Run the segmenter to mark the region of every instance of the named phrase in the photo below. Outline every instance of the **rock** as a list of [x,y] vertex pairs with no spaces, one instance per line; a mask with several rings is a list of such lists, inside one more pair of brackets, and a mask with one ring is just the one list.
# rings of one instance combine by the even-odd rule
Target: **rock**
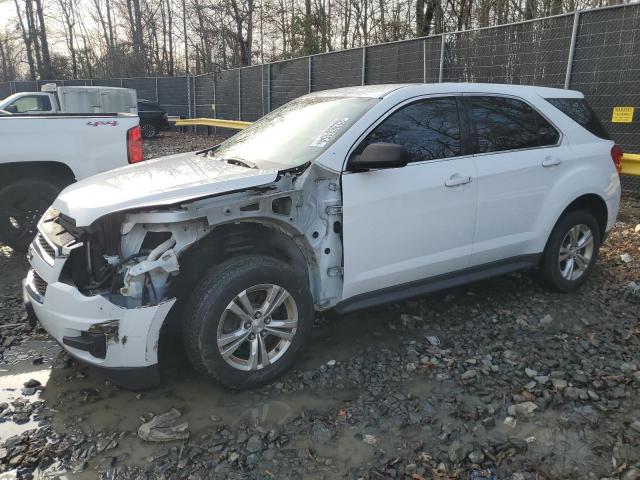
[[35,394],[37,390],[34,388],[23,387],[21,391],[23,395],[27,396],[31,396]]
[[567,399],[574,400],[588,400],[589,398],[588,394],[587,394],[586,390],[578,388],[573,387],[569,387],[565,389],[564,394]]
[[631,255],[627,253],[624,253],[620,255],[620,259],[625,263],[629,263],[632,261],[632,257]]
[[541,385],[546,385],[549,381],[550,377],[548,376],[536,376],[535,379],[535,381],[539,383]]
[[333,432],[323,424],[320,422],[316,422],[313,424],[312,431],[313,435],[316,440],[322,443],[326,443],[330,441],[333,436]]
[[41,384],[38,380],[32,379],[31,379],[26,382],[22,385],[26,388],[34,388],[40,386]]
[[250,437],[248,441],[247,440],[246,448],[249,453],[254,453],[258,452],[262,450],[263,446],[262,440],[260,436],[256,434],[255,434]]
[[427,342],[431,344],[433,346],[439,346],[441,343],[440,339],[436,336],[427,336],[425,337],[427,341]]
[[515,417],[511,416],[507,416],[504,421],[504,425],[511,428],[515,428],[516,424],[517,426],[517,421]]
[[525,474],[518,472],[511,474],[510,480],[526,480]]
[[637,368],[636,364],[628,362],[626,362],[621,364],[620,369],[625,375],[631,374],[637,370]]
[[336,360],[332,360],[334,359],[327,361],[327,366],[332,367],[336,365]]
[[368,444],[372,446],[376,446],[377,444],[377,439],[374,435],[370,434],[365,434],[363,437],[363,441]]
[[138,430],[138,436],[146,441],[153,442],[163,442],[189,439],[188,423],[186,422],[176,425],[171,425],[183,414],[178,410],[172,407],[168,412],[154,417],[149,421],[141,425]]
[[538,374],[539,373],[535,370],[527,368],[525,368],[525,373],[527,377],[532,378],[536,377]]
[[235,452],[231,452],[228,456],[228,460],[231,464],[232,463],[238,460],[240,456],[239,454]]
[[482,463],[484,460],[484,455],[481,451],[475,450],[468,454],[468,458],[471,463],[478,464]]
[[415,364],[413,363],[408,363],[405,368],[406,368],[407,372],[414,372],[417,368]]
[[466,456],[467,449],[465,448],[464,444],[457,440],[456,440],[450,444],[447,450],[449,459],[452,463],[456,464],[462,461]]
[[566,380],[558,378],[551,378],[551,380],[553,387],[557,390],[563,390],[567,387],[568,383]]
[[472,369],[466,371],[462,374],[461,378],[463,382],[470,381],[475,378],[477,374],[476,370]]
[[517,414],[523,416],[528,416],[532,414],[539,408],[538,405],[530,401],[526,401],[528,402],[523,402],[516,405],[514,409]]
[[635,432],[640,433],[640,420],[635,420],[630,424],[630,428],[635,431]]

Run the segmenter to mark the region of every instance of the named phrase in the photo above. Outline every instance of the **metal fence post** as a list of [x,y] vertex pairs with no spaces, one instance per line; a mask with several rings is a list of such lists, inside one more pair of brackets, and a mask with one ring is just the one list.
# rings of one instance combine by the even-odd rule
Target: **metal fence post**
[[[197,101],[197,76],[193,76],[193,106],[194,116],[198,118]],[[157,82],[157,77],[156,80]]]
[[444,61],[446,42],[446,34],[443,32],[441,35],[441,47],[440,52],[439,73],[439,83],[443,82],[444,65]]
[[158,77],[155,77],[155,89],[156,103],[159,103],[159,99],[158,84]]
[[238,120],[242,120],[242,91],[241,72],[242,68],[238,68]]
[[271,68],[272,64],[270,62],[267,66],[267,101],[268,99],[267,106],[267,113],[271,112]]
[[362,46],[362,64],[361,81],[361,85],[365,85],[366,75],[366,46]]
[[308,93],[311,93],[312,89],[312,58],[311,54],[308,58]]
[[261,66],[261,102],[262,116],[266,115],[265,114],[265,105],[264,84],[264,69],[265,65],[263,63]]
[[426,39],[423,39],[423,83],[427,83],[427,57],[426,50],[427,46],[426,43]]
[[185,79],[186,77],[187,89],[187,98],[188,114],[188,118],[192,118],[191,94],[191,84],[190,80],[189,73],[187,73]]
[[568,89],[570,85],[571,78],[572,68],[575,52],[575,47],[577,38],[577,34],[579,25],[579,18],[580,12],[576,10],[574,14],[574,19],[571,40],[568,58],[565,78],[564,89]]

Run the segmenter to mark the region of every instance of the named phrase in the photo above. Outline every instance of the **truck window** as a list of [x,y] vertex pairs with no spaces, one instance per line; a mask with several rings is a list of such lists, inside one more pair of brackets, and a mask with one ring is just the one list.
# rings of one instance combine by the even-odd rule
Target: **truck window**
[[600,138],[610,140],[611,138],[607,131],[600,121],[596,114],[584,98],[547,98],[546,100],[561,111],[594,135]]
[[51,111],[51,104],[48,96],[38,95],[28,95],[20,98],[13,102],[13,104],[16,108],[16,113],[20,113],[37,112],[41,111],[44,112]]

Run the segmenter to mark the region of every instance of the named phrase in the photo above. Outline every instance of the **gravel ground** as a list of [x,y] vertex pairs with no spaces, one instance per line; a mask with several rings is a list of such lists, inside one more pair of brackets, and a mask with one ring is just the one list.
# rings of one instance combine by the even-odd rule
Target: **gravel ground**
[[[447,479],[637,479],[640,471],[640,198],[626,197],[617,224],[602,249],[599,263],[588,283],[578,292],[566,295],[550,293],[537,285],[526,271],[399,303],[342,316],[331,314],[318,315],[311,342],[297,368],[277,382],[252,392],[230,392],[198,376],[188,365],[178,339],[164,338],[160,348],[163,386],[141,393],[120,390],[91,370],[68,359],[43,331],[26,326],[19,286],[27,264],[8,249],[0,249],[0,348],[0,465],[0,470],[25,478],[52,478],[66,470],[66,478],[151,479],[279,479],[284,478]],[[168,154],[213,145],[212,138],[189,136],[183,144],[177,134],[166,134],[148,144],[147,152]]]
[[224,137],[214,135],[210,136],[187,133],[180,133],[176,131],[163,132],[153,139],[146,140],[144,144],[144,158],[149,159],[172,154],[200,150],[214,146],[224,140]]

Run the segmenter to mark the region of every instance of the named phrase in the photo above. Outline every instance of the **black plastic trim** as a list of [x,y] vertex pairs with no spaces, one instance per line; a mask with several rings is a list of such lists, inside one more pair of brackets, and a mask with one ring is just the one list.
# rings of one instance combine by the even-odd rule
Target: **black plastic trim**
[[458,286],[522,269],[538,266],[542,253],[519,256],[453,272],[374,291],[358,295],[338,303],[334,309],[340,314],[402,300],[429,293]]
[[103,359],[106,358],[106,335],[103,333],[82,331],[80,336],[71,337],[69,336],[63,336],[62,343],[67,346],[90,353],[94,357]]
[[133,390],[144,390],[160,385],[160,376],[158,364],[154,364],[146,367],[124,367],[112,368],[92,366],[96,371],[117,385],[126,389]]

